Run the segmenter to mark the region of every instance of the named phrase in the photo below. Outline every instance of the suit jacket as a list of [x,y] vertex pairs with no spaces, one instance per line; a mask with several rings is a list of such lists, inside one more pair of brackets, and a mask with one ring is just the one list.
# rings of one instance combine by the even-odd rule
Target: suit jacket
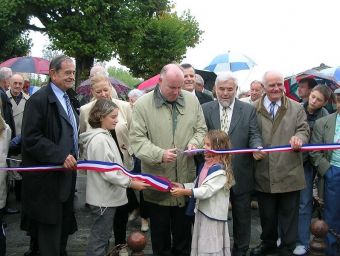
[[9,126],[11,129],[12,133],[12,137],[13,139],[16,135],[15,125],[13,117],[12,105],[6,93],[3,88],[0,87],[0,101],[2,105],[1,111],[0,111],[5,121]]
[[[311,139],[311,144],[319,144],[328,143],[326,144],[334,143],[334,139],[336,122],[336,118],[338,113],[337,112],[322,118],[318,119],[315,123]],[[313,165],[317,167],[318,172],[322,177],[330,167],[330,162],[333,151],[329,150],[330,151],[314,151],[310,152],[311,160]]]
[[[42,88],[30,97],[26,104],[24,112],[22,128],[22,166],[47,165],[62,165],[67,156],[72,153],[73,147],[73,129],[66,112],[55,95],[50,85]],[[72,203],[75,184],[75,177],[76,173],[72,171],[46,171],[38,172],[24,173],[22,186],[23,192],[22,209],[23,215],[40,223],[53,224],[57,223],[62,204],[72,198]],[[73,110],[78,124],[78,116],[73,108]]]
[[10,90],[9,89],[6,93],[11,103],[12,107],[14,123],[15,123],[16,135],[20,135],[21,133],[22,121],[25,105],[29,97],[27,94],[23,93],[22,98],[17,106],[16,102],[10,92]]
[[213,97],[212,97],[207,94],[197,91],[195,91],[195,93],[198,99],[200,104],[202,105],[203,104],[214,100]]
[[[255,108],[251,105],[235,99],[235,102],[231,121],[228,134],[233,148],[255,148],[262,145],[262,139],[258,127]],[[254,160],[252,154],[237,154],[232,156],[232,168],[234,173],[236,184],[231,188],[235,194],[240,194],[252,191],[254,188]],[[202,105],[203,110],[208,130],[221,129],[219,103],[218,101],[213,101]]]

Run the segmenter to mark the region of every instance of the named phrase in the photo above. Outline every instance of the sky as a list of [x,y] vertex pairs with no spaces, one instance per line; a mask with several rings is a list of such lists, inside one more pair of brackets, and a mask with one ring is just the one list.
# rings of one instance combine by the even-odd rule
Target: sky
[[[253,70],[236,72],[240,82],[245,84],[254,79],[261,79],[263,72],[267,70],[277,70],[288,76],[325,63],[330,66],[340,66],[340,44],[337,39],[339,32],[339,16],[340,2],[332,0],[223,0],[174,0],[175,9],[179,15],[185,10],[190,10],[191,15],[198,21],[200,29],[204,31],[200,43],[194,48],[189,48],[183,62],[191,63],[195,68],[202,69],[208,65],[216,55],[232,51],[250,57],[257,65]],[[32,56],[41,56],[41,51],[48,41],[46,37],[42,37],[35,31],[32,35],[34,45],[32,51]]]

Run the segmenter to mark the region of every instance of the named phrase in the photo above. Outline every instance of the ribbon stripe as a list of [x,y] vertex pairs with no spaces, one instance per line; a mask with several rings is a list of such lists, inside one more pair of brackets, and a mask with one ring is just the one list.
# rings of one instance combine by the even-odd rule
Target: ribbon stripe
[[[92,161],[82,160],[77,162],[77,166],[73,170],[84,170],[98,172],[103,172],[120,171],[131,178],[136,179],[143,181],[148,184],[155,189],[164,192],[169,191],[172,187],[171,181],[164,177],[149,174],[141,173],[135,173],[116,163],[112,163],[99,161]],[[269,153],[274,152],[287,152],[294,151],[290,145],[281,145],[283,146],[278,146],[262,148],[254,148],[234,149],[236,148],[225,150],[207,150],[203,149],[187,150],[182,152],[189,154],[195,153],[210,152],[218,154],[238,154],[251,153],[260,151]],[[17,171],[21,172],[46,171],[69,171],[69,170],[60,165],[47,165],[45,166],[17,167],[10,167],[6,168],[4,167],[0,167],[0,171]],[[332,144],[305,144],[298,150],[303,152],[310,151],[314,151],[335,150],[340,149],[340,143],[336,143]]]

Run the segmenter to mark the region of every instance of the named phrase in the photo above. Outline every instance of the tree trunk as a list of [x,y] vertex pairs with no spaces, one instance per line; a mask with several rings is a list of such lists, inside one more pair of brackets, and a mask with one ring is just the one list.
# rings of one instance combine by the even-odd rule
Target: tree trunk
[[75,87],[77,87],[83,81],[88,79],[89,77],[90,70],[94,63],[94,57],[86,56],[76,56],[76,68],[75,83]]

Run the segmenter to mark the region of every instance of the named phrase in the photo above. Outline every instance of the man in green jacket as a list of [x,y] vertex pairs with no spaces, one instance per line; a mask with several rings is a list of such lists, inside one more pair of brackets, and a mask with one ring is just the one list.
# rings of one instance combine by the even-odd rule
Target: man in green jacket
[[[288,152],[276,152],[263,154],[263,159],[256,162],[255,179],[255,189],[257,192],[262,230],[261,238],[262,242],[260,245],[252,250],[251,255],[256,256],[278,253],[279,256],[288,256],[292,255],[296,244],[298,227],[298,218],[300,191],[305,187],[305,183],[302,153],[298,151],[301,146],[309,141],[309,127],[307,123],[305,111],[299,103],[292,100],[284,95],[284,80],[282,74],[275,71],[269,71],[264,74],[263,81],[265,94],[254,104],[257,112],[258,125],[262,135],[263,143],[264,147],[271,147],[289,144],[296,151]],[[276,241],[280,237],[281,243],[278,249]]]
[[[159,85],[151,92],[138,99],[134,107],[130,136],[131,146],[137,158],[141,160],[142,173],[148,173],[165,177],[172,181],[181,183],[192,182],[196,175],[196,169],[193,157],[182,154],[183,150],[196,148],[201,146],[207,129],[201,107],[196,97],[192,94],[181,89],[184,82],[184,75],[182,70],[177,64],[169,64],[164,66],[160,73]],[[150,217],[152,246],[154,255],[190,255],[191,241],[191,219],[185,215],[186,201],[184,197],[172,198],[170,194],[147,189],[144,193],[144,198],[147,203]]]

